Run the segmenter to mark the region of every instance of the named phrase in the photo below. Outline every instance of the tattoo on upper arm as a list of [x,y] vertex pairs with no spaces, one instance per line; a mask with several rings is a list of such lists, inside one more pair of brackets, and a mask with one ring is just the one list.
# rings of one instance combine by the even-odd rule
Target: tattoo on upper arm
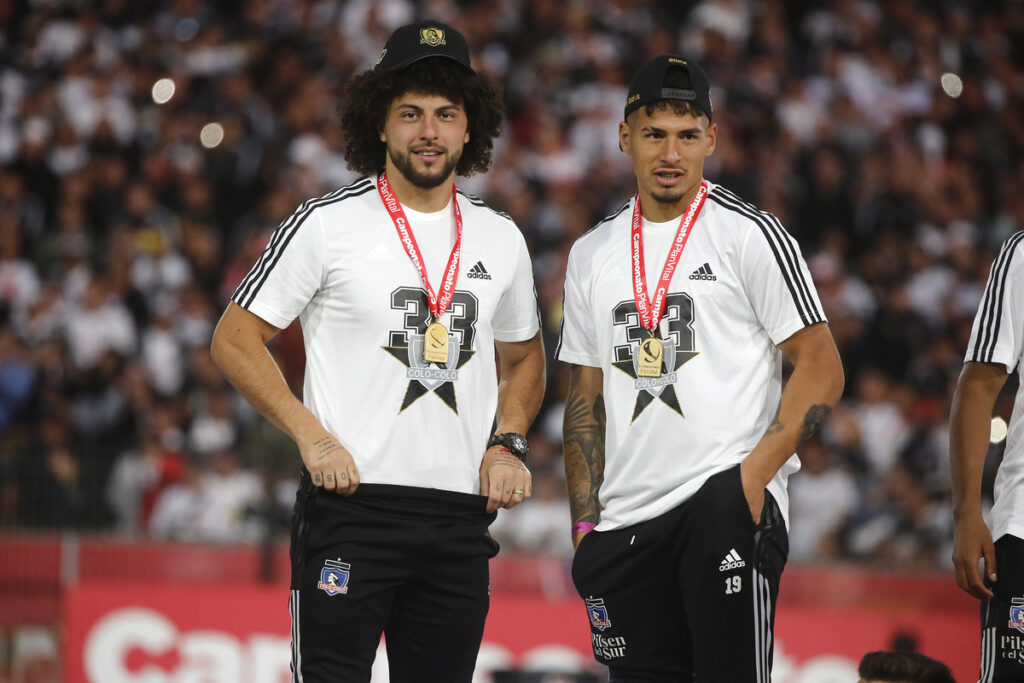
[[798,443],[798,446],[803,444],[815,435],[819,430],[825,419],[831,410],[830,406],[822,404],[815,404],[809,409],[804,418],[803,422],[803,426]]
[[773,421],[765,431],[764,436],[769,436],[780,432],[784,430],[784,424],[780,421],[781,401],[779,402]]
[[600,516],[601,507],[598,495],[604,476],[606,415],[603,394],[597,393],[592,404],[576,392],[570,391],[564,422],[564,449],[566,473],[569,490],[571,514],[574,523],[583,522],[598,523]]

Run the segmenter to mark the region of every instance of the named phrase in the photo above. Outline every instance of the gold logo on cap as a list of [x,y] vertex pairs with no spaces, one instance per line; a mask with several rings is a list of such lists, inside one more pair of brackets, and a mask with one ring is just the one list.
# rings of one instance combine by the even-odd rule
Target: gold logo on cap
[[683,60],[676,58],[670,57],[669,56],[668,61],[672,63],[686,64],[687,63]]
[[425,28],[420,30],[421,39],[419,44],[426,44],[432,47],[436,47],[442,45],[446,45],[444,30],[432,27],[430,28]]
[[376,63],[379,64],[382,62],[387,52],[387,48],[384,48],[381,52]]
[[640,94],[633,94],[627,101],[627,105],[628,105],[635,101],[640,99]]

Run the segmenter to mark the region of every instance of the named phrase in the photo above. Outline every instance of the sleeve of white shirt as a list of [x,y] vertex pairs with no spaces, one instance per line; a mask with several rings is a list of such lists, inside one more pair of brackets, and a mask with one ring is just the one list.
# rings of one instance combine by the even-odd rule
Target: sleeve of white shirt
[[564,288],[562,323],[556,357],[559,361],[592,367],[601,367],[601,362],[594,325],[591,313],[592,307],[585,293],[589,291],[589,287],[580,272],[587,272],[586,264],[581,268],[578,249],[572,248],[568,258]]
[[499,301],[492,324],[494,339],[500,342],[512,342],[525,341],[533,338],[539,330],[539,316],[530,255],[523,234],[516,229],[516,261],[513,279]]
[[321,212],[317,209],[309,209],[304,204],[277,228],[260,258],[232,296],[232,301],[280,329],[285,328],[300,314],[322,285],[324,272],[326,247]]
[[1024,356],[1024,231],[1019,231],[1006,240],[991,267],[988,282],[974,322],[965,361],[1000,363],[1011,373]]
[[797,243],[782,227],[774,216],[762,212],[762,218],[748,233],[741,252],[740,275],[749,300],[762,326],[777,346],[802,328],[826,320],[814,285]]

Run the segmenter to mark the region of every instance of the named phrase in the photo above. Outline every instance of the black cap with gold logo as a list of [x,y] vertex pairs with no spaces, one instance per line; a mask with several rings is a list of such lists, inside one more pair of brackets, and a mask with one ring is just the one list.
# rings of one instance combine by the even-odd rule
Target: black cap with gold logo
[[466,41],[462,34],[444,23],[433,21],[425,21],[402,26],[395,30],[387,42],[375,66],[375,70],[391,71],[405,67],[420,60],[432,57],[441,57],[451,59],[471,70],[469,49]]
[[[624,119],[635,110],[658,101],[676,99],[690,102],[707,115],[710,120],[712,116],[712,106],[707,75],[697,63],[678,55],[662,55],[649,61],[638,70],[631,82],[624,111]],[[665,87],[665,78],[671,69],[679,69],[688,76],[689,87]]]

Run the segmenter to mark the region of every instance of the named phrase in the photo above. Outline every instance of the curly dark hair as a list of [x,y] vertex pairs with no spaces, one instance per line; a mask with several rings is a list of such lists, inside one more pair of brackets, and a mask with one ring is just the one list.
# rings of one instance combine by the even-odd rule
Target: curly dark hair
[[388,109],[394,99],[406,93],[439,95],[464,106],[467,115],[469,137],[456,168],[457,175],[467,176],[486,171],[490,165],[493,142],[500,132],[504,109],[500,92],[494,81],[484,74],[469,71],[452,60],[432,58],[417,62],[396,71],[368,70],[351,78],[344,89],[347,107],[342,116],[342,128],[345,140],[345,157],[350,168],[365,175],[377,175],[385,169],[386,144],[379,139]]

